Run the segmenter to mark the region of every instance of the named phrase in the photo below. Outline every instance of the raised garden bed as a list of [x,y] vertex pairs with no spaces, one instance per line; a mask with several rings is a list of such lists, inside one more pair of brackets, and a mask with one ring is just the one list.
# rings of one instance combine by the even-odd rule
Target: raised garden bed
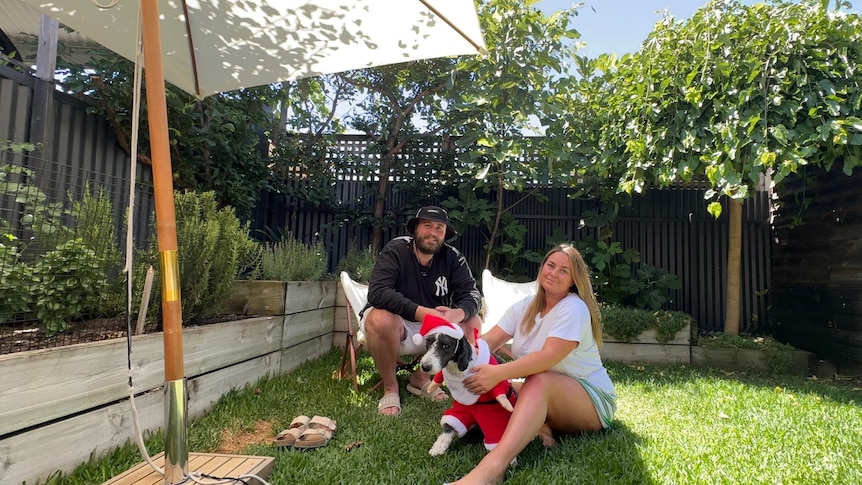
[[769,373],[785,373],[803,376],[809,375],[816,364],[816,359],[814,353],[798,350],[791,350],[789,367],[777,369],[770,361],[765,352],[761,350],[737,348],[709,348],[696,346],[691,348],[691,364],[697,366],[711,367],[734,371],[753,371]]
[[664,343],[659,342],[656,337],[656,330],[652,329],[647,330],[630,341],[622,341],[606,335],[600,352],[603,360],[619,362],[630,364],[645,363],[654,364],[691,363],[691,322],[675,334],[671,339]]
[[[121,445],[134,436],[133,418],[128,396],[127,342],[125,337],[50,349],[0,355],[0,372],[6,377],[0,392],[0,450],[4,450],[4,460],[0,468],[0,483],[33,483],[44,480],[56,470],[69,471],[93,455],[98,456]],[[275,282],[279,301],[274,314],[215,324],[183,328],[184,364],[188,395],[188,417],[203,415],[227,391],[255,382],[265,375],[290,372],[304,362],[331,351],[335,306],[335,282]],[[163,335],[158,332],[133,337],[131,357],[136,408],[142,429],[153,430],[164,425],[164,378]],[[252,302],[247,313],[263,314]],[[71,442],[85,446],[68,446]]]

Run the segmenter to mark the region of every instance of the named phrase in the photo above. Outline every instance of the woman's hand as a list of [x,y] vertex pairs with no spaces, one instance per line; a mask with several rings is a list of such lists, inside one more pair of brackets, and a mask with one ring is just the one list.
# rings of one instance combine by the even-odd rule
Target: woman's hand
[[500,382],[504,379],[500,372],[502,365],[497,365],[481,364],[473,367],[473,375],[464,380],[464,384],[467,390],[475,394],[480,395],[490,391]]

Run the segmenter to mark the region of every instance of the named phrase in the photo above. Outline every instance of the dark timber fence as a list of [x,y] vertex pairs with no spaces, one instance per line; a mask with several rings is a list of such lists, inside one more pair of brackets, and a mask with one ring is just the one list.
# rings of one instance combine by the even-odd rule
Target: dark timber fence
[[[88,184],[91,190],[101,188],[106,189],[113,206],[118,239],[117,244],[124,248],[125,232],[125,216],[129,200],[129,180],[131,171],[128,154],[118,145],[108,121],[86,113],[86,104],[72,97],[51,89],[53,100],[48,104],[51,108],[45,133],[36,136],[31,132],[39,126],[32,121],[35,105],[46,101],[37,97],[36,83],[45,83],[0,64],[0,140],[23,142],[50,140],[45,149],[26,154],[17,154],[10,151],[0,152],[0,163],[21,166],[33,171],[33,179],[26,181],[39,188],[47,197],[49,202],[69,203],[70,198],[78,200]],[[139,162],[136,171],[136,226],[135,239],[138,246],[144,246],[150,235],[150,216],[154,210],[152,172],[149,166]],[[11,216],[18,207],[8,201],[0,201],[0,219],[15,220]]]
[[[723,329],[728,233],[727,215],[723,215],[717,220],[707,213],[703,189],[681,189],[651,190],[634,198],[632,205],[623,209],[613,227],[614,240],[620,242],[623,248],[640,251],[642,262],[668,271],[680,277],[682,289],[672,291],[672,301],[666,308],[688,312],[696,318],[700,331],[717,332]],[[254,216],[253,227],[258,235],[291,232],[294,236],[307,242],[321,241],[329,248],[331,272],[351,245],[364,248],[370,240],[370,226],[356,224],[350,219],[337,220],[337,213],[305,207],[284,195],[264,194]],[[759,192],[744,204],[742,278],[742,331],[754,333],[768,331],[767,315],[771,249],[770,245],[769,198],[767,193]],[[524,249],[543,252],[549,249],[548,238],[556,232],[573,241],[596,236],[595,228],[585,227],[581,221],[583,212],[596,209],[596,202],[589,200],[575,200],[568,198],[570,190],[563,188],[539,189],[548,199],[544,202],[532,197],[522,200],[523,193],[506,193],[504,206],[513,206],[511,212],[527,229],[524,241]],[[338,180],[333,189],[339,201],[359,212],[370,212],[376,183]],[[452,243],[466,255],[475,273],[480,271],[485,263],[484,238],[478,230],[469,227]],[[398,225],[384,233],[384,241],[405,233],[403,226],[414,210],[405,208],[402,200],[387,200],[387,211],[397,214]],[[437,203],[457,194],[444,192],[430,196],[426,203]],[[537,265],[524,262],[526,274],[536,275]],[[393,183],[386,196],[397,189],[397,183]]]
[[836,165],[830,173],[814,167],[807,167],[797,175],[788,178],[782,186],[774,221],[775,230],[771,315],[777,337],[797,347],[811,351],[838,364],[846,374],[862,372],[862,190],[862,174],[858,169],[849,177]]

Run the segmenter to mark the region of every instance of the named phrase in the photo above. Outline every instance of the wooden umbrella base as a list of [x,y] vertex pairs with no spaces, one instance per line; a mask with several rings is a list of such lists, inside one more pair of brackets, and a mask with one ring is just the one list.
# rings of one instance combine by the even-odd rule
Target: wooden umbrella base
[[[204,474],[215,477],[237,477],[245,475],[255,475],[265,480],[269,478],[273,470],[274,462],[274,457],[200,453],[189,453],[188,468],[190,473]],[[149,463],[145,461],[108,481],[102,485],[162,485],[165,477],[152,468]],[[164,467],[164,453],[160,453],[152,458],[153,462],[160,467]]]

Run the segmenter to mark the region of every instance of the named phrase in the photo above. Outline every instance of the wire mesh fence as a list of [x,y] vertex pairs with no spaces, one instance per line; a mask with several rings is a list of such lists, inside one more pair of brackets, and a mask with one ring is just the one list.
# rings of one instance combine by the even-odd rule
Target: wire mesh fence
[[[124,265],[125,261],[125,232],[129,201],[129,167],[94,165],[91,159],[83,158],[90,166],[46,159],[24,151],[13,149],[11,145],[0,151],[0,354],[61,346],[125,335],[128,328]],[[136,215],[134,220],[138,227],[134,245],[142,248],[148,241],[153,184],[136,182]]]

